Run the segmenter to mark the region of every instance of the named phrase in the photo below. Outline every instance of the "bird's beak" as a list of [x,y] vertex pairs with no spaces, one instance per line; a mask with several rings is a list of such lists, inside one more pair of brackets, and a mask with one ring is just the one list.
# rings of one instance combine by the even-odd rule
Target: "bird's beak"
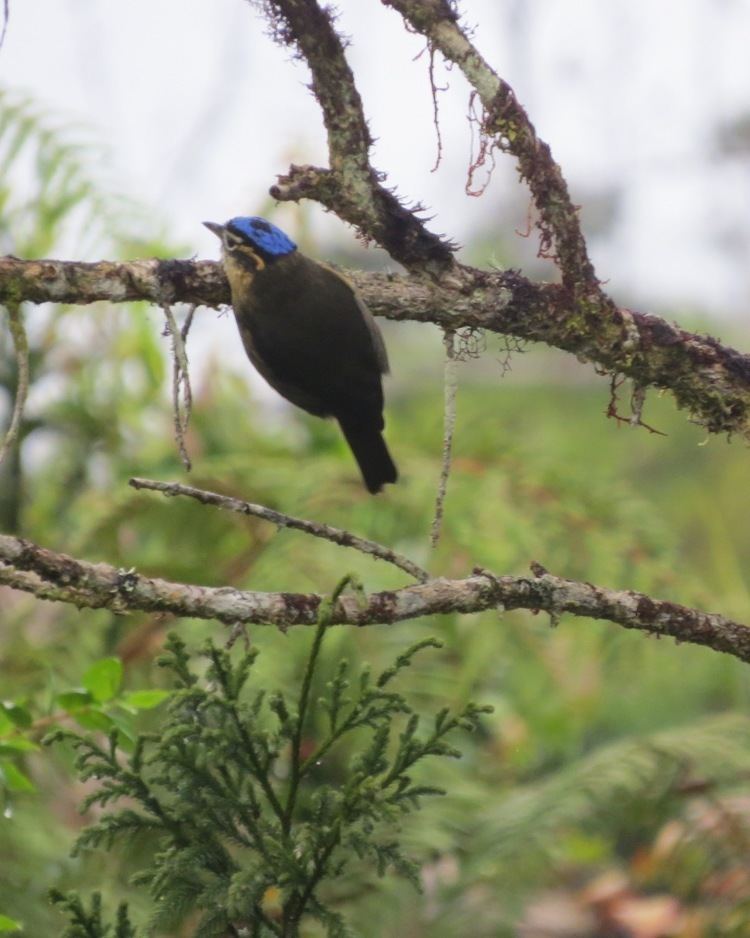
[[202,224],[206,227],[212,232],[220,239],[222,239],[224,228],[224,226],[220,224],[208,221],[204,221]]

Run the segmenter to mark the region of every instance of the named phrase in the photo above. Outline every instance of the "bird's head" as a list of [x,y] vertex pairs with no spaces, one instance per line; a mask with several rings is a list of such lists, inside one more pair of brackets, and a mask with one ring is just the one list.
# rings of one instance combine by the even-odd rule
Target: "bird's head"
[[261,270],[297,250],[296,244],[278,227],[258,216],[239,216],[231,219],[223,225],[212,222],[202,223],[220,239],[222,243],[222,255],[225,262],[234,262],[253,272]]

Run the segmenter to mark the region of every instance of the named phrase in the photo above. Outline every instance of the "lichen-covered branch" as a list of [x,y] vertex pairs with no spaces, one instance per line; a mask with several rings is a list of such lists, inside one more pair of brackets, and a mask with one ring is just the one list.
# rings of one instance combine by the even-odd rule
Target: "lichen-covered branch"
[[[346,272],[374,313],[385,318],[435,323],[445,329],[480,328],[563,349],[608,371],[629,376],[639,388],[654,387],[671,391],[679,405],[711,432],[750,435],[750,357],[707,336],[693,334],[659,318],[628,310],[620,310],[621,320],[627,323],[624,340],[621,322],[587,316],[562,285],[535,283],[513,271],[492,272],[461,268],[437,285],[423,278],[357,271]],[[15,301],[78,303],[144,300],[159,304],[168,301],[218,306],[229,302],[229,288],[220,265],[216,262],[139,260],[126,263],[98,262],[29,261],[0,257],[0,303]]]
[[[314,92],[322,109],[328,134],[332,170],[294,166],[270,193],[280,199],[314,198],[357,226],[415,272],[427,269],[440,273],[441,303],[430,318],[447,328],[463,325],[461,311],[475,302],[453,304],[452,285],[483,300],[494,290],[510,288],[508,303],[490,301],[491,313],[480,326],[557,346],[596,363],[611,372],[630,376],[639,390],[649,386],[672,389],[677,402],[712,432],[739,432],[749,437],[750,416],[747,393],[750,370],[747,358],[729,350],[725,358],[711,338],[695,340],[677,328],[618,307],[602,289],[590,259],[578,214],[559,166],[509,86],[480,55],[461,26],[456,4],[450,0],[381,0],[400,13],[408,28],[425,36],[431,55],[437,50],[461,70],[481,103],[480,129],[485,153],[494,149],[514,155],[521,177],[528,182],[537,210],[541,254],[553,258],[562,273],[562,285],[536,285],[511,272],[494,276],[459,266],[448,253],[431,254],[434,245],[420,221],[383,189],[369,161],[370,137],[363,110],[332,14],[316,0],[261,0],[260,5],[273,28],[274,38],[295,48],[312,70]],[[713,374],[718,354],[726,366]],[[366,298],[382,314],[383,305]]]
[[277,200],[297,200],[304,197],[315,199],[357,228],[366,239],[377,241],[398,261],[413,270],[424,269],[438,272],[453,265],[453,245],[428,230],[415,211],[403,205],[395,195],[381,184],[383,176],[370,165],[369,152],[372,141],[360,96],[345,55],[344,44],[334,25],[333,13],[313,0],[251,0],[263,11],[275,40],[295,50],[308,64],[312,77],[311,88],[321,108],[328,138],[330,169],[307,166],[293,166],[270,191]]
[[108,261],[88,262],[22,259],[12,256],[0,256],[0,304],[17,302],[87,304],[99,301],[124,302],[143,300],[157,304],[183,302],[214,306],[229,302],[229,287],[221,265],[213,261],[143,259],[121,263]]
[[[452,245],[427,231],[413,211],[408,211],[380,182],[380,176],[369,163],[369,150],[372,142],[362,103],[344,52],[344,42],[335,27],[333,13],[315,0],[254,0],[267,17],[275,40],[294,49],[311,69],[313,91],[323,113],[329,144],[330,171],[312,166],[293,166],[270,192],[279,200],[315,199],[357,227],[365,236],[376,240],[407,267],[418,270],[430,265],[438,270],[452,267]],[[564,177],[547,144],[539,138],[527,114],[510,87],[481,56],[460,26],[458,14],[450,0],[381,0],[401,13],[408,27],[425,35],[432,53],[436,50],[459,67],[482,103],[481,134],[493,141],[492,145],[516,156],[521,177],[527,181],[539,213],[540,252],[553,256],[560,267],[564,285],[577,297],[599,299],[598,314],[616,315],[618,309],[601,291]]]
[[[528,577],[496,576],[484,570],[462,579],[439,578],[393,591],[370,593],[362,606],[358,597],[342,596],[334,608],[332,622],[360,626],[393,623],[435,614],[478,612],[491,609],[527,609],[547,612],[556,621],[564,613],[609,621],[620,626],[708,647],[750,662],[750,628],[717,614],[710,614],[631,591],[615,591],[554,576],[534,565],[536,572]],[[253,623],[285,627],[314,624],[322,597],[316,594],[250,592],[227,587],[218,588],[172,582],[100,563],[94,564],[40,547],[26,540],[0,534],[0,583],[45,599],[91,608],[105,608],[120,613],[135,611],[169,613],[179,616],[218,620],[228,624]]]

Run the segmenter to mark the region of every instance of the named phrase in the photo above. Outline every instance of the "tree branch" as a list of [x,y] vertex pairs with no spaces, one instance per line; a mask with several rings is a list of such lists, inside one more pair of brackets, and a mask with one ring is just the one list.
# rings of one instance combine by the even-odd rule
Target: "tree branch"
[[[335,28],[333,15],[315,0],[256,0],[270,24],[274,39],[295,49],[312,71],[312,89],[322,110],[328,136],[331,170],[295,165],[269,192],[278,200],[313,198],[357,227],[366,238],[373,238],[413,272],[424,270],[452,278],[459,269],[452,256],[453,246],[429,233],[417,216],[380,185],[380,176],[369,163],[370,136],[361,100],[344,54],[344,43]],[[563,284],[557,301],[570,310],[577,332],[593,333],[601,325],[620,349],[620,358],[637,367],[635,359],[643,353],[630,311],[620,309],[601,287],[588,253],[579,218],[560,168],[511,89],[479,54],[459,24],[455,4],[449,0],[381,0],[401,13],[407,27],[426,36],[432,59],[435,49],[460,68],[484,108],[479,123],[484,157],[495,149],[515,155],[520,174],[528,183],[539,214],[540,255],[551,257],[560,268]],[[692,409],[708,427],[727,427],[712,405],[708,414],[678,396],[678,400]],[[622,371],[643,384],[638,373],[623,367]]]
[[[331,623],[361,626],[392,623],[437,614],[478,612],[491,609],[547,611],[555,621],[564,613],[609,621],[623,627],[711,648],[750,662],[750,628],[719,615],[706,613],[632,591],[615,591],[553,576],[534,564],[535,574],[530,577],[496,576],[480,569],[462,580],[439,578],[397,590],[369,594],[363,607],[356,596],[341,596],[333,611]],[[315,624],[322,597],[316,594],[248,592],[226,587],[218,588],[172,582],[103,564],[94,564],[46,549],[26,540],[0,534],[0,583],[32,594],[36,597],[91,608],[106,608],[118,613],[139,611],[169,613],[179,616],[218,620],[227,624],[252,623],[285,627]]]
[[[676,401],[711,433],[738,433],[750,438],[750,357],[709,337],[693,334],[654,316],[621,308],[616,319],[586,315],[562,285],[534,283],[515,271],[483,271],[461,267],[437,286],[425,280],[389,274],[346,271],[373,313],[391,319],[436,323],[444,329],[479,328],[563,349],[612,373],[620,373],[632,379],[639,388],[654,387],[672,391]],[[84,304],[102,300],[114,302],[145,300],[159,305],[166,301],[218,306],[230,302],[228,286],[220,265],[212,261],[142,260],[119,264],[110,262],[87,263],[40,260],[26,261],[8,257],[0,258],[0,302],[51,302]]]
[[201,503],[228,510],[247,516],[255,516],[281,527],[302,531],[315,537],[327,540],[342,546],[349,547],[392,564],[420,582],[429,580],[429,574],[407,558],[384,546],[327,524],[296,518],[257,504],[178,483],[167,483],[139,478],[130,478],[129,485],[138,490],[156,491],[168,496],[184,496],[192,498]]
[[483,135],[494,135],[494,147],[516,157],[521,178],[527,181],[540,215],[538,226],[541,232],[540,254],[547,255],[554,249],[554,259],[560,267],[564,285],[576,295],[583,296],[589,293],[608,303],[610,315],[617,310],[600,289],[580,226],[577,207],[572,203],[565,180],[546,143],[539,138],[531,121],[509,85],[501,79],[475,48],[459,24],[459,17],[450,0],[382,0],[383,4],[397,10],[410,28],[424,35],[432,49],[437,49],[448,61],[457,65],[476,92],[484,109],[480,130]]
[[273,38],[281,44],[291,47],[307,62],[312,74],[312,90],[321,108],[328,138],[330,169],[293,165],[270,191],[272,196],[281,201],[313,198],[356,227],[366,239],[378,242],[398,261],[413,270],[427,269],[437,273],[453,266],[454,246],[428,230],[415,213],[419,210],[406,208],[395,195],[380,184],[383,178],[369,163],[369,151],[372,141],[364,113],[362,102],[344,52],[344,43],[335,28],[333,14],[313,0],[254,0],[269,21]]
[[86,304],[99,301],[126,302],[145,300],[160,306],[164,303],[183,302],[214,306],[230,302],[229,289],[221,264],[211,261],[138,259],[125,263],[102,261],[92,263],[49,260],[24,260],[11,256],[0,257],[0,304],[16,302]]

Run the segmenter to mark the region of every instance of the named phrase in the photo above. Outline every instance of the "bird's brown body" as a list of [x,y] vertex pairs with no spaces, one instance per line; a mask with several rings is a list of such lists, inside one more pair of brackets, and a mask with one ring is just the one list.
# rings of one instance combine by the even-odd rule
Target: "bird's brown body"
[[319,417],[333,417],[338,421],[360,467],[368,490],[377,493],[384,483],[397,481],[397,471],[383,440],[383,397],[381,376],[389,370],[384,342],[371,314],[348,281],[332,269],[309,258],[295,250],[272,259],[250,249],[227,249],[225,240],[224,264],[231,290],[233,308],[243,345],[253,365],[272,387],[293,404]]

